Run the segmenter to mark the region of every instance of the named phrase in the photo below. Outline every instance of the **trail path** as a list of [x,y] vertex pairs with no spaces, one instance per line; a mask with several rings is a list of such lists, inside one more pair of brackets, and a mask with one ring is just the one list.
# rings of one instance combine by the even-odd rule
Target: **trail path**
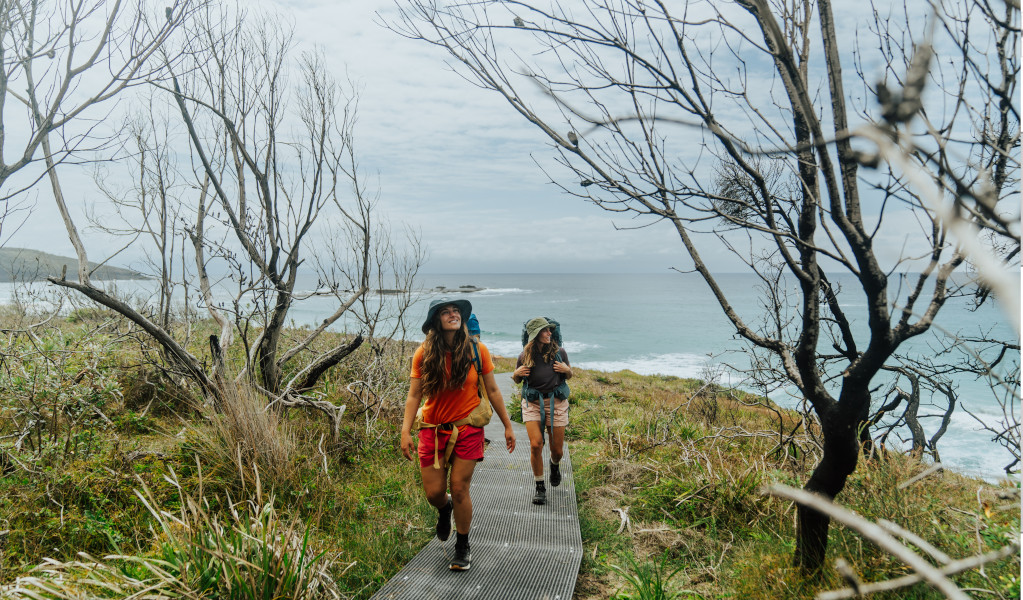
[[[516,450],[509,455],[504,446],[503,427],[496,415],[486,430],[486,437],[492,441],[485,453],[485,460],[476,467],[471,487],[474,511],[470,541],[472,562],[470,570],[465,572],[450,571],[448,565],[454,551],[454,532],[446,543],[433,538],[423,550],[373,596],[373,600],[396,600],[400,599],[445,600],[477,598],[491,600],[571,600],[582,556],[582,548],[572,467],[567,444],[562,462],[563,483],[555,489],[548,486],[547,505],[532,505],[533,477],[528,464],[529,444],[524,425],[512,422],[517,442]],[[516,390],[509,373],[495,375],[506,402]]]

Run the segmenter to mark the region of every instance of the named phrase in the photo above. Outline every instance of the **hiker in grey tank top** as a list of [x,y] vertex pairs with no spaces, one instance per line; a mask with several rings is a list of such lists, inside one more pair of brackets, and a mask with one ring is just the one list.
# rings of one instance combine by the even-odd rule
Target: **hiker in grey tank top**
[[[561,482],[560,462],[564,453],[564,436],[568,421],[568,386],[564,383],[573,376],[567,354],[553,338],[556,325],[541,316],[528,321],[525,328],[528,340],[519,358],[512,378],[515,383],[526,382],[523,388],[522,413],[530,443],[530,464],[535,478],[535,491],[532,500],[533,504],[546,504],[546,490],[542,452],[544,444],[543,426],[550,426],[550,485],[556,488]],[[553,405],[553,419],[549,416]]]

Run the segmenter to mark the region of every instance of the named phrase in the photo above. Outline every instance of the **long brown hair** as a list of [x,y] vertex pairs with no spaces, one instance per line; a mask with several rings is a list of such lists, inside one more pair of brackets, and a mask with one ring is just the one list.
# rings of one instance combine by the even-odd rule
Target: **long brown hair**
[[[471,344],[465,322],[455,334],[450,347],[446,344],[436,320],[427,332],[423,345],[424,349],[421,383],[423,393],[428,397],[440,391],[458,389],[463,386],[473,360]],[[447,376],[445,358],[447,352],[451,353],[452,360],[450,376]]]
[[524,355],[523,362],[523,366],[530,367],[534,367],[536,357],[546,363],[557,359],[557,354],[560,348],[556,342],[552,339],[550,343],[543,345],[539,341],[539,334],[528,342],[523,350]]

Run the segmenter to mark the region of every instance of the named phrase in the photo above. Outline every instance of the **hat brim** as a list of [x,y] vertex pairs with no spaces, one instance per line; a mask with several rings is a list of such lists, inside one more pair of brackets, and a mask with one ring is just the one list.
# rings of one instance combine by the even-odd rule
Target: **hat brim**
[[471,304],[468,300],[460,299],[455,299],[441,298],[431,302],[427,316],[422,326],[422,331],[425,335],[429,330],[439,310],[444,307],[450,305],[455,305],[459,310],[463,326],[467,325],[468,319],[472,312],[472,308]]

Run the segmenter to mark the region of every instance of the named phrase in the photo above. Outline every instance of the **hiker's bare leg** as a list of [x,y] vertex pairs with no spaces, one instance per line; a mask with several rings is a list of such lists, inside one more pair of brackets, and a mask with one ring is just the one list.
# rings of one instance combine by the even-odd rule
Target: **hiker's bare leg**
[[554,426],[551,435],[551,445],[550,450],[551,462],[556,464],[560,462],[564,453],[564,440],[566,427],[562,426]]
[[468,534],[470,530],[472,517],[472,504],[470,496],[470,484],[477,461],[464,459],[452,456],[450,482],[450,486],[453,505],[456,530],[459,534]]
[[429,503],[436,508],[440,508],[446,504],[447,500],[447,469],[435,469],[432,464],[425,467],[421,467],[421,471],[424,493]]
[[542,476],[544,472],[544,464],[542,454],[544,444],[544,440],[541,431],[541,425],[539,421],[527,421],[525,424],[530,443],[530,463],[534,476]]

